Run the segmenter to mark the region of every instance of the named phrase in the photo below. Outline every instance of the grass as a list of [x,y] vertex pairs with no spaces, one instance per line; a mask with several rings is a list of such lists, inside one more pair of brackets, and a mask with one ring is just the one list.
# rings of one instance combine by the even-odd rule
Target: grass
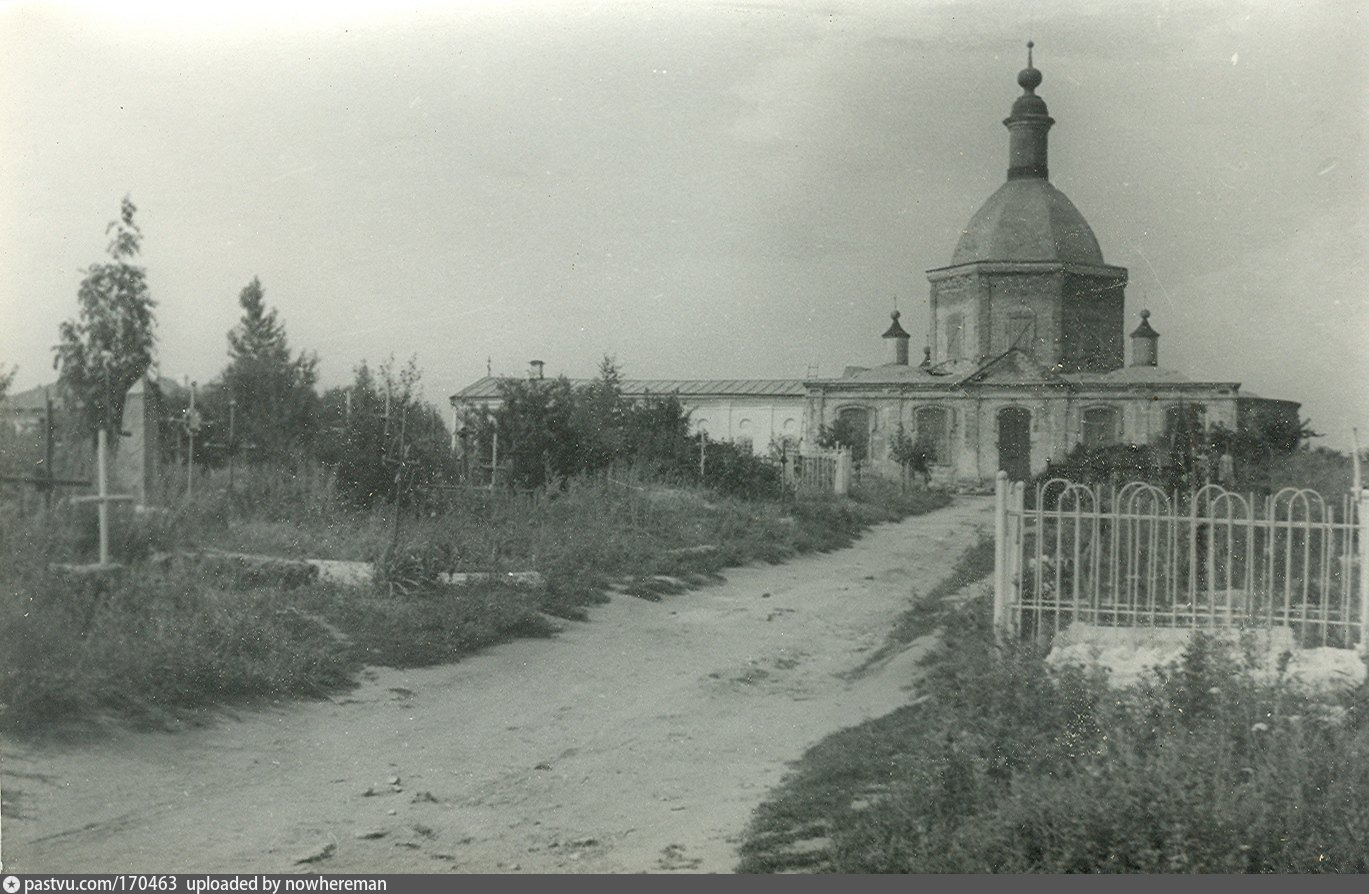
[[921,637],[934,633],[943,619],[947,608],[945,601],[992,574],[994,565],[994,544],[992,538],[982,538],[961,554],[949,574],[933,585],[925,595],[919,597],[915,592],[913,602],[896,620],[884,643],[872,653],[856,671],[857,675],[867,670]]
[[997,650],[991,642],[987,593],[968,603],[943,608],[944,645],[929,658],[917,701],[886,716],[838,733],[811,748],[784,783],[756,811],[740,851],[742,872],[814,871],[847,873],[964,872],[1366,872],[1369,865],[1369,701],[1362,690],[1319,705],[1279,682],[1258,683],[1249,674],[1252,658],[1199,636],[1180,661],[1123,694],[1079,670],[1048,671],[1039,652],[1029,644]]
[[[259,698],[313,697],[349,684],[363,665],[410,667],[453,661],[510,638],[550,635],[555,625],[546,615],[582,619],[612,581],[632,581],[648,599],[716,579],[723,568],[756,561],[780,562],[797,554],[846,546],[869,525],[944,506],[950,497],[938,492],[864,494],[861,500],[742,501],[695,489],[578,480],[554,494],[453,492],[401,517],[398,549],[392,548],[394,515],[391,511],[357,512],[341,508],[325,477],[311,471],[239,471],[232,496],[215,480],[200,481],[193,499],[175,498],[166,511],[137,514],[125,507],[114,513],[114,557],[127,567],[117,575],[95,578],[53,573],[51,564],[90,561],[95,549],[94,511],[68,505],[51,514],[26,514],[11,504],[0,508],[0,725],[11,732],[34,733],[106,716],[155,723],[182,713]],[[380,579],[375,587],[348,588],[267,575],[176,556],[188,548],[205,547],[278,556],[376,561]],[[461,588],[440,585],[439,571],[539,571],[546,585],[530,591],[494,581]]]

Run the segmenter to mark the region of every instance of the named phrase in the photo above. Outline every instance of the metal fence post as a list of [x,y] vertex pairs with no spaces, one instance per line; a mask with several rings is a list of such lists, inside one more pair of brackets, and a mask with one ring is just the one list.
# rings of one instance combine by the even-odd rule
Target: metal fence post
[[1007,596],[1008,592],[1007,579],[1007,529],[1008,477],[1005,471],[998,471],[995,481],[995,504],[994,527],[995,548],[994,557],[994,587],[993,620],[995,634],[1000,641],[1004,640],[1007,627]]

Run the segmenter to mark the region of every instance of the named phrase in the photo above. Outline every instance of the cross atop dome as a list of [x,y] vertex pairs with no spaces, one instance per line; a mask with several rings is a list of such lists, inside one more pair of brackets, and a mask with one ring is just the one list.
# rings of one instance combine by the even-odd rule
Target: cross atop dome
[[1042,73],[1033,67],[1032,52],[1035,42],[1027,41],[1028,52],[1027,67],[1020,71],[1017,77],[1018,84],[1029,94],[1034,92],[1035,88],[1039,86],[1043,79]]

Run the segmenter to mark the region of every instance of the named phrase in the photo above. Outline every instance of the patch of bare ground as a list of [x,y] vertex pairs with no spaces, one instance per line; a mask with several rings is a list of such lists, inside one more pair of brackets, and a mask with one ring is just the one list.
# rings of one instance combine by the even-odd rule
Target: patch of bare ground
[[289,702],[241,711],[209,726],[177,733],[117,730],[98,741],[72,746],[3,742],[6,869],[17,872],[379,872],[729,872],[737,862],[736,846],[753,808],[807,747],[830,732],[891,711],[907,702],[917,650],[891,655],[863,675],[848,673],[882,645],[912,596],[951,571],[950,565],[991,521],[991,500],[967,497],[942,510],[875,528],[848,549],[733,570],[717,585],[669,595],[665,582],[640,582],[590,610],[591,623],[570,625],[552,639],[511,641],[456,665],[412,670],[368,670],[359,688],[325,702]]

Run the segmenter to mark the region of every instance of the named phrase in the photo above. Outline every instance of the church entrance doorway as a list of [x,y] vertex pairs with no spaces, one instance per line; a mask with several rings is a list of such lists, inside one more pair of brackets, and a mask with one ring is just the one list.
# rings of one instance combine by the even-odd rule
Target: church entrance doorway
[[1027,480],[1031,474],[1031,446],[1030,442],[1031,414],[1029,410],[1019,407],[1007,407],[998,412],[998,445],[999,469],[1006,472],[1011,481]]

